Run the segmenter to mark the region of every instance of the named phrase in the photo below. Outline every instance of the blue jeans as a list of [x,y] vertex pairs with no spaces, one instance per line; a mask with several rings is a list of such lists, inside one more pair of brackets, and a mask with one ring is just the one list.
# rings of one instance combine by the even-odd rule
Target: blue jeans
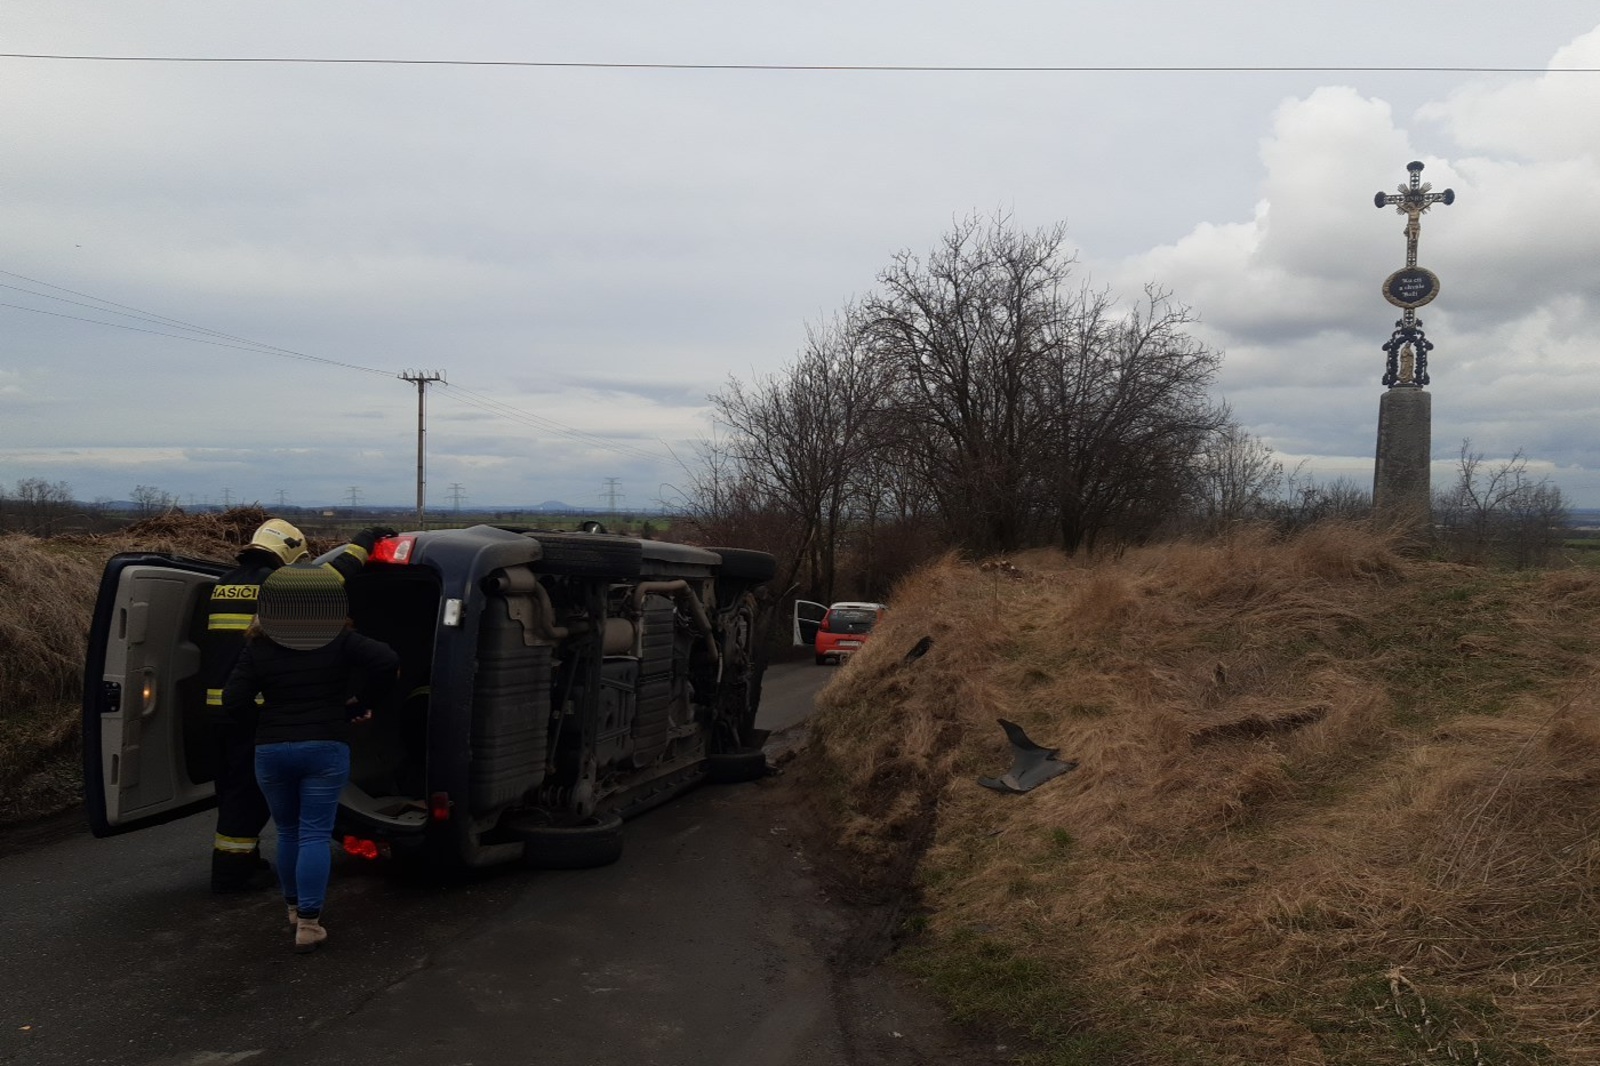
[[337,741],[302,741],[257,745],[255,757],[256,775],[278,830],[278,870],[285,900],[307,918],[319,917],[325,900],[331,865],[330,843],[340,795],[350,773],[350,751],[347,744]]

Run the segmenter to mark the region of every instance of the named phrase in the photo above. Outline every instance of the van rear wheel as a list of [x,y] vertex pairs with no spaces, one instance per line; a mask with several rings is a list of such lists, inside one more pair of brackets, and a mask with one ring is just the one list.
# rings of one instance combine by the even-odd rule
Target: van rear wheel
[[592,815],[574,825],[515,826],[514,832],[525,842],[524,865],[534,869],[586,869],[612,864],[621,857],[623,841],[621,817],[614,813]]
[[711,783],[725,784],[749,782],[765,777],[770,772],[764,751],[760,748],[747,748],[740,751],[708,755],[706,762],[707,778]]
[[776,575],[776,561],[772,555],[766,552],[748,549],[714,547],[707,549],[719,555],[721,560],[717,573],[719,577],[761,583],[769,581]]

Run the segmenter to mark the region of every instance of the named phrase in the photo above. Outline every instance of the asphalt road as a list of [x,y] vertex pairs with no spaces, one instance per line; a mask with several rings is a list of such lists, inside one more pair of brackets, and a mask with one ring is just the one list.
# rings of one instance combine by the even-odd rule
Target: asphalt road
[[[828,899],[797,837],[794,785],[780,776],[749,785],[703,787],[629,824],[623,860],[604,869],[569,872],[506,871],[445,887],[405,883],[381,867],[340,856],[325,918],[331,940],[312,956],[297,956],[276,893],[216,898],[207,893],[210,814],[101,841],[80,832],[0,856],[0,967],[8,978],[0,1014],[0,1063],[225,1066],[232,1063],[466,1066],[484,1064],[628,1064],[632,1066],[817,1066],[985,1061],[945,1026],[922,994],[888,970],[840,965],[879,919]],[[763,727],[795,728],[832,670],[805,664],[773,667],[763,694]]]

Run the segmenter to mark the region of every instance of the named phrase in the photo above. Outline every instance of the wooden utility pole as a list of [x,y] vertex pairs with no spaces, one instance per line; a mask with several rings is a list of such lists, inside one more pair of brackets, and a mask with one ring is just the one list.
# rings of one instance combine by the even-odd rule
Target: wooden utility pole
[[425,529],[425,391],[428,383],[445,381],[443,371],[417,371],[405,370],[398,376],[402,379],[415,384],[418,392],[417,457],[416,477],[417,491],[416,520],[417,530]]

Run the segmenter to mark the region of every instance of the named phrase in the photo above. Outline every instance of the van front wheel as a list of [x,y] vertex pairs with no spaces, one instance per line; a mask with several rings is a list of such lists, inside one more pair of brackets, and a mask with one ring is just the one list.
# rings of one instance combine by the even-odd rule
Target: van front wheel
[[623,841],[621,817],[614,813],[591,816],[572,826],[520,826],[516,833],[525,842],[524,865],[536,869],[583,869],[609,865],[621,858]]

